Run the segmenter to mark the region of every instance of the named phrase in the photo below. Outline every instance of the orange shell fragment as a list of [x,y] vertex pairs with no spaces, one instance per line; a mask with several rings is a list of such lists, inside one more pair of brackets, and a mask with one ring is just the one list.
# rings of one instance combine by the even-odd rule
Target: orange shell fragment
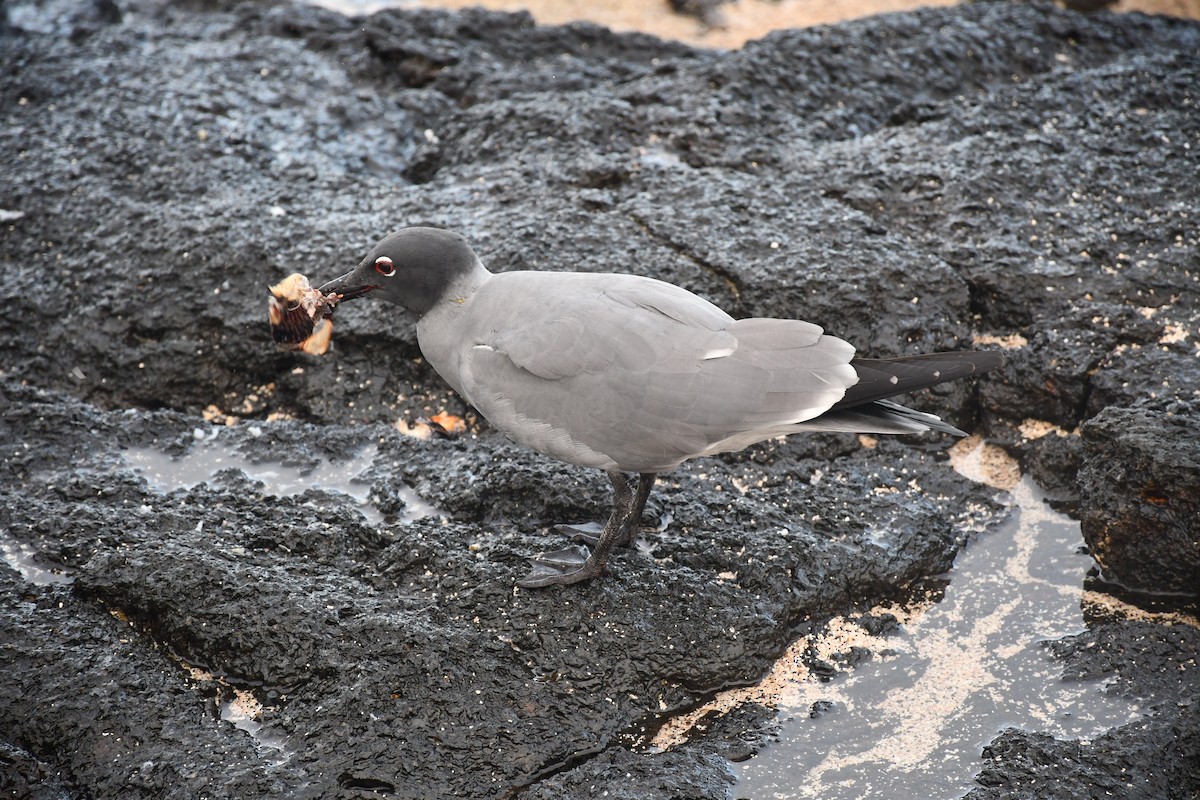
[[440,426],[446,433],[455,434],[465,433],[466,429],[465,421],[460,417],[456,416],[444,411],[443,411],[431,417],[431,421]]

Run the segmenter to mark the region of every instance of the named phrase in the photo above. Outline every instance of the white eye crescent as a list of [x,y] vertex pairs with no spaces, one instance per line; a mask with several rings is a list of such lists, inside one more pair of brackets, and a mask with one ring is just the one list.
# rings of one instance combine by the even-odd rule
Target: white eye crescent
[[380,256],[375,261],[375,267],[378,273],[386,277],[392,277],[395,273],[395,268],[392,260],[386,256]]

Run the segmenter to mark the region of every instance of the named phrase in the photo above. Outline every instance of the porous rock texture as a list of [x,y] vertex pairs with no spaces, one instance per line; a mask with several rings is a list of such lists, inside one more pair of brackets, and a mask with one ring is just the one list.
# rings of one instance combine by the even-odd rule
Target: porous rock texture
[[[707,699],[716,688],[754,681],[805,625],[902,593],[913,581],[945,571],[965,537],[1005,518],[1004,500],[949,469],[940,436],[889,440],[867,448],[852,436],[793,437],[668,474],[647,509],[645,545],[614,557],[610,576],[586,585],[533,593],[513,588],[529,554],[562,544],[550,522],[598,518],[607,500],[601,476],[548,461],[505,442],[461,404],[419,357],[412,318],[365,301],[338,310],[333,355],[318,359],[274,351],[265,324],[265,286],[296,270],[318,280],[346,272],[383,233],[406,224],[437,224],[463,231],[492,269],[629,270],[682,284],[739,315],[805,317],[876,356],[977,346],[1009,349],[1002,372],[917,395],[911,401],[1035,458],[1021,424],[1032,418],[1073,432],[1087,418],[1155,396],[1185,400],[1197,390],[1200,26],[1164,18],[1085,16],[1037,4],[981,3],[772,34],[735,52],[710,52],[586,25],[542,29],[521,13],[389,11],[358,19],[287,3],[9,2],[0,28],[0,260],[0,527],[7,551],[60,574],[58,581],[0,567],[0,782],[11,795],[42,798],[449,797],[724,797],[731,791],[728,755],[753,747],[763,715],[743,713],[662,754],[631,745],[629,732]],[[1192,797],[1200,788],[1195,739],[1196,663],[1177,627],[1117,621],[1089,631],[1105,642],[1135,642],[1100,664],[1100,674],[1136,672],[1135,691],[1163,693],[1145,722],[1080,746],[1013,731],[992,743],[979,790],[989,797],[1050,762],[1065,794],[1109,775],[1119,797]],[[133,453],[188,454],[208,449],[304,470],[368,453],[372,517],[347,495],[319,488],[280,498],[236,468],[170,489],[137,470]],[[419,440],[393,427],[444,409],[468,418],[467,435]],[[221,717],[230,704],[262,705],[256,740]],[[406,485],[447,514],[403,521]],[[1126,781],[1166,761],[1172,776],[1162,795]]]
[[1084,467],[1079,476],[1082,533],[1089,548],[1108,578],[1138,591],[1200,595],[1200,450],[1196,448],[1197,428],[1200,423],[1200,402],[1165,409],[1109,407],[1082,425]]

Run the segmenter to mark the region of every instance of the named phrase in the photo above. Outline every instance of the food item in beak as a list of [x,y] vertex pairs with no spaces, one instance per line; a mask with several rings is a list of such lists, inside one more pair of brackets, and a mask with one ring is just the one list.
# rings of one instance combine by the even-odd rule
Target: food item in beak
[[341,298],[335,293],[324,294],[320,290],[312,288],[307,278],[302,274],[294,273],[270,288],[271,296],[269,300],[268,313],[274,341],[281,350],[300,351],[314,355],[321,355],[327,352],[333,330],[332,317],[333,309]]

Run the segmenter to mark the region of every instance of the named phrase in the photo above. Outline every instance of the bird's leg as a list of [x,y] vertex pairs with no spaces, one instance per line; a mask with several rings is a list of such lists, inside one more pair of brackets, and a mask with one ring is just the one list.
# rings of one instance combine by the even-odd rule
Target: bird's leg
[[579,525],[567,523],[552,525],[551,530],[556,533],[569,537],[571,541],[585,544],[595,547],[603,535],[603,531],[612,523],[617,512],[631,501],[632,493],[629,482],[623,473],[616,471],[605,471],[612,485],[612,497],[613,509],[608,520],[598,533],[589,528],[597,527],[590,523]]
[[633,501],[631,512],[625,520],[623,532],[616,544],[620,546],[627,546],[631,544],[635,536],[648,499],[657,477],[656,473],[640,473],[636,492]]
[[613,510],[592,551],[581,545],[541,554],[531,560],[532,570],[517,583],[524,588],[537,588],[553,585],[566,585],[590,579],[602,573],[612,548],[620,544],[626,544],[631,540],[655,479],[655,474],[645,473],[640,475],[637,493],[633,492],[622,473],[609,470],[608,475],[613,487]]
[[[632,543],[640,522],[648,498],[657,477],[656,473],[640,473],[636,493],[633,497],[631,512],[625,520],[623,531],[618,537],[614,546],[628,546]],[[594,547],[598,544],[602,534],[597,534],[569,525],[557,525],[554,530],[571,534],[574,541],[585,543]],[[614,482],[614,505],[616,505],[618,492],[629,494],[628,484],[621,490],[617,490]]]

